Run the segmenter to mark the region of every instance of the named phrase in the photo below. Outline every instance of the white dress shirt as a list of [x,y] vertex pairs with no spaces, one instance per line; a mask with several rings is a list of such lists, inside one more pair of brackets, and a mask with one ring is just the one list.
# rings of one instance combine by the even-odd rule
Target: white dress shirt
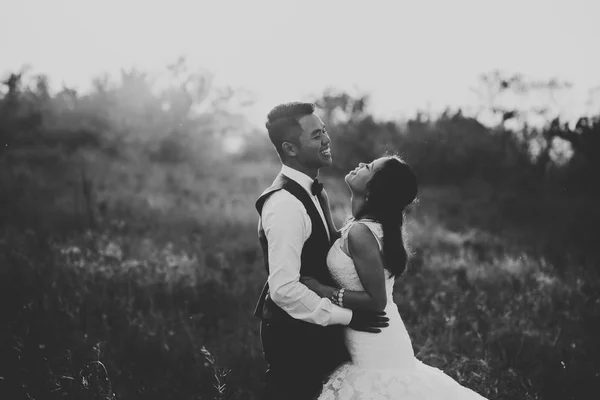
[[[303,204],[294,196],[286,190],[280,190],[270,195],[262,209],[262,226],[268,242],[269,275],[268,280],[270,296],[275,303],[293,318],[324,326],[337,324],[348,325],[352,317],[352,311],[336,306],[328,298],[322,298],[299,282],[301,262],[301,255],[304,244],[312,232],[312,222]],[[282,174],[300,184],[307,192],[315,204],[329,235],[325,218],[317,197],[312,195],[311,190],[313,179],[303,173],[284,165],[281,170]]]

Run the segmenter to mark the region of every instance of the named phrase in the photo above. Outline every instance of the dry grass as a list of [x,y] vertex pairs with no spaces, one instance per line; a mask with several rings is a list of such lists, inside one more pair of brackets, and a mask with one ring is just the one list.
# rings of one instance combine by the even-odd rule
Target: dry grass
[[[259,398],[264,369],[257,320],[250,314],[266,275],[257,243],[254,200],[278,170],[277,166],[253,164],[218,166],[208,172],[187,166],[168,168],[145,165],[101,165],[94,178],[96,200],[106,204],[107,212],[99,217],[98,230],[74,234],[52,235],[5,226],[0,243],[0,305],[7,328],[2,331],[0,398],[73,398],[166,399]],[[395,298],[413,341],[418,358],[445,371],[454,378],[491,399],[583,399],[600,388],[600,368],[598,280],[585,273],[587,265],[575,265],[560,274],[545,256],[531,253],[509,236],[498,236],[479,225],[456,224],[456,213],[485,215],[485,208],[455,209],[458,200],[448,209],[448,198],[460,200],[461,192],[429,187],[422,192],[420,205],[412,211],[407,228],[414,253],[408,273],[398,280]],[[327,176],[326,183],[338,222],[342,220],[348,206],[347,193],[341,181]]]

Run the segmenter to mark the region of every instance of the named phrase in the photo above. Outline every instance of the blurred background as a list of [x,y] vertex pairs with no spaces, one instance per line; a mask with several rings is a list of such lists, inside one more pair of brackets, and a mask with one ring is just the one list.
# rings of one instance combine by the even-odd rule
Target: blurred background
[[395,299],[411,336],[417,357],[491,399],[586,399],[600,391],[600,293],[598,242],[600,183],[600,57],[597,52],[599,3],[591,1],[372,1],[254,1],[54,1],[2,1],[3,21],[0,27],[0,313],[0,397],[8,399],[259,399],[265,366],[259,339],[259,322],[251,313],[266,276],[257,239],[255,201],[281,168],[264,128],[266,113],[278,103],[298,100],[315,102],[332,138],[333,168],[321,171],[339,228],[349,211],[349,192],[341,178],[359,162],[368,162],[388,151],[396,151],[416,170],[420,184],[419,200],[408,214],[407,241],[412,253],[407,273],[397,281]]

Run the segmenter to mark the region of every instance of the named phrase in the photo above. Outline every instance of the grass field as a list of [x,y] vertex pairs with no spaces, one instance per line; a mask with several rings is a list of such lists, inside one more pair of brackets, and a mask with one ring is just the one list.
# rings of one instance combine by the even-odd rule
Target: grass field
[[[98,229],[66,233],[33,231],[6,224],[0,240],[0,305],[5,323],[1,335],[3,355],[0,359],[0,398],[71,399],[201,399],[224,398],[258,399],[264,368],[257,322],[251,312],[266,275],[256,236],[255,199],[279,170],[270,163],[222,166],[206,172],[189,166],[169,167],[112,164],[91,170],[96,201],[105,204],[106,211],[97,215]],[[600,392],[600,301],[598,280],[587,260],[563,254],[560,268],[555,264],[557,249],[542,245],[545,235],[534,229],[506,228],[487,187],[470,191],[446,187],[426,187],[421,190],[419,203],[410,211],[407,224],[408,240],[413,253],[408,272],[398,280],[394,297],[409,332],[418,358],[445,371],[461,383],[492,399],[590,399],[589,393]],[[325,177],[338,226],[348,209],[348,191],[337,177]],[[74,209],[68,197],[45,198],[48,208]]]

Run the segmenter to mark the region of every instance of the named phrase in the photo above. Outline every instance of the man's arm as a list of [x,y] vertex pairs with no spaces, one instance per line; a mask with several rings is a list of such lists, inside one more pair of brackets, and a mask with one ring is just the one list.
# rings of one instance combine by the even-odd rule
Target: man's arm
[[262,214],[262,224],[268,243],[269,276],[268,280],[270,295],[274,302],[291,316],[296,319],[324,326],[337,324],[348,325],[352,318],[352,311],[336,306],[327,298],[322,298],[299,282],[302,250],[305,241],[310,234],[310,223],[300,202],[283,189],[269,196],[263,207]]

